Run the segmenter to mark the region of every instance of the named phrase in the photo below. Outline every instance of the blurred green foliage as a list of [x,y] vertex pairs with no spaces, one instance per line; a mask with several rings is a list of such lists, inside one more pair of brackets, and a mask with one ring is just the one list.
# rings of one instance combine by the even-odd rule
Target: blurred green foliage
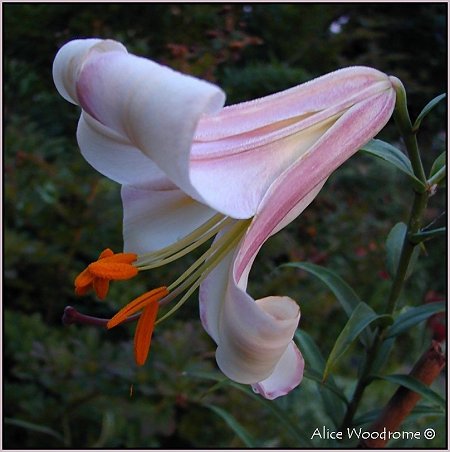
[[[325,407],[318,403],[316,385],[307,379],[289,396],[268,404],[222,379],[214,364],[214,346],[199,323],[195,296],[175,318],[158,326],[150,360],[144,368],[136,368],[132,358],[131,331],[128,327],[109,333],[87,327],[63,327],[59,321],[66,304],[95,315],[108,316],[132,297],[160,282],[171,280],[185,268],[186,260],[130,284],[114,283],[107,302],[99,303],[93,297],[75,298],[72,287],[74,276],[106,246],[119,251],[122,245],[119,187],[96,173],[79,154],[75,137],[78,110],[59,97],[52,83],[51,65],[58,48],[71,39],[94,36],[121,40],[131,51],[220,84],[228,94],[228,104],[277,91],[343,66],[361,64],[372,66],[401,78],[407,90],[413,118],[432,97],[446,91],[446,5],[433,3],[301,4],[76,4],[2,3],[4,50],[4,415],[6,420],[3,438],[5,448],[172,447],[242,447],[244,430],[258,447],[304,447],[310,445],[310,434],[318,426],[331,424]],[[333,268],[375,310],[383,305],[389,285],[385,264],[384,240],[394,224],[407,218],[412,195],[403,176],[387,165],[357,154],[333,175],[313,205],[292,225],[271,239],[261,252],[251,273],[249,290],[255,297],[284,293],[299,301],[302,309],[301,328],[309,333],[327,356],[346,319],[331,292],[304,272],[277,268],[281,263],[303,260]],[[446,270],[442,242],[429,241],[402,297],[408,305],[420,305],[432,297],[445,298]],[[444,103],[424,120],[419,136],[427,169],[445,149]],[[400,338],[386,367],[394,372],[401,366],[409,368],[428,345],[432,332],[423,326]],[[408,430],[434,426],[438,433],[433,441],[413,443],[412,447],[442,447],[445,442],[444,420],[431,416],[409,421]],[[352,357],[336,367],[336,382],[348,390],[357,372],[359,350],[356,345]],[[379,383],[365,401],[361,413],[385,404],[393,387]],[[439,189],[427,210],[425,223],[444,224],[443,209],[445,193]],[[222,407],[236,422],[234,428],[209,407]],[[392,123],[381,134],[401,147]],[[281,412],[295,426],[290,429],[279,418]]]

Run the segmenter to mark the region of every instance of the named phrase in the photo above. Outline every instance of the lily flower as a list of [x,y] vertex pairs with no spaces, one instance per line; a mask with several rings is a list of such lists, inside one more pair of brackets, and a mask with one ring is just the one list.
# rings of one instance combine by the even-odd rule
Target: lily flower
[[[292,340],[300,318],[299,305],[289,297],[273,295],[256,301],[246,291],[248,276],[257,253],[266,240],[296,218],[315,198],[330,175],[385,126],[393,111],[396,96],[391,79],[383,73],[368,67],[345,68],[284,91],[248,102],[224,107],[225,95],[219,87],[129,53],[121,43],[109,40],[88,39],[71,41],[60,49],[54,61],[53,74],[56,87],[62,96],[82,109],[77,132],[79,147],[86,160],[101,173],[122,185],[124,250],[139,255],[133,265],[140,271],[168,264],[215,237],[207,251],[174,282],[147,296],[124,307],[108,326],[114,326],[142,309],[138,334],[140,364],[154,325],[174,313],[199,286],[200,316],[204,328],[217,344],[216,360],[223,373],[239,383],[250,384],[256,392],[269,399],[286,394],[301,382],[304,365],[302,355]],[[180,300],[156,322],[156,304],[164,306],[180,296]]]

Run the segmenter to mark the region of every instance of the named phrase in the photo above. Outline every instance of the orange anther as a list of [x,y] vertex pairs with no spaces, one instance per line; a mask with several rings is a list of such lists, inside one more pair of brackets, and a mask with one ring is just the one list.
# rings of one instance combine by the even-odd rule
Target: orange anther
[[131,264],[137,259],[137,255],[133,253],[119,253],[115,254],[109,249],[105,249],[99,256],[98,260],[90,265],[78,275],[75,281],[75,293],[78,295],[85,295],[89,290],[93,289],[99,298],[103,300],[106,296],[109,288],[109,281],[114,280],[122,280],[129,279],[137,275],[138,269]]
[[141,366],[145,363],[150,349],[152,335],[159,307],[159,300],[170,293],[165,286],[152,290],[140,296],[129,303],[123,308],[113,317],[108,321],[107,326],[108,329],[115,327],[137,312],[142,310],[142,313],[138,321],[135,333],[134,342],[134,351],[136,363]]
[[145,307],[138,321],[136,328],[134,339],[134,354],[137,365],[142,366],[146,360],[150,349],[151,341],[159,306],[159,302],[153,302]]
[[162,298],[169,294],[169,292],[165,286],[163,286],[145,293],[132,301],[125,306],[112,317],[109,321],[107,325],[108,329],[112,328],[118,325],[124,321],[129,317],[139,311],[143,309],[148,305],[153,302],[157,302]]

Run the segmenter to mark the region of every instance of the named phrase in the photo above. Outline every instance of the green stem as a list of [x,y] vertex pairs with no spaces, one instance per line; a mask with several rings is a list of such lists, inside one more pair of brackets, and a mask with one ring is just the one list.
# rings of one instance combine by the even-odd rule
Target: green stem
[[[428,190],[420,192],[414,190],[414,199],[396,273],[387,301],[385,314],[393,314],[404,285],[406,274],[416,243],[410,238],[420,232],[422,218],[430,194]],[[397,93],[397,100],[394,112],[394,118],[405,144],[415,176],[426,186],[426,178],[416,137],[412,130],[412,125],[407,108],[406,95],[403,85],[398,79],[391,77],[392,81]],[[359,379],[343,420],[341,430],[351,426],[354,417],[365,390],[371,381],[371,372],[373,363],[383,342],[385,333],[388,326],[378,329],[372,344],[366,354],[366,359]]]
[[404,141],[412,166],[415,176],[421,181],[425,183],[426,181],[426,175],[422,163],[416,135],[413,131],[412,124],[407,107],[407,101],[406,92],[403,85],[400,80],[394,77],[390,77],[396,92],[397,97],[394,112],[394,117],[395,121]]
[[391,315],[395,310],[397,301],[404,285],[406,274],[414,249],[418,245],[411,240],[412,235],[420,232],[422,217],[428,202],[428,193],[415,193],[414,199],[407,230],[403,244],[396,273],[387,302],[386,313]]

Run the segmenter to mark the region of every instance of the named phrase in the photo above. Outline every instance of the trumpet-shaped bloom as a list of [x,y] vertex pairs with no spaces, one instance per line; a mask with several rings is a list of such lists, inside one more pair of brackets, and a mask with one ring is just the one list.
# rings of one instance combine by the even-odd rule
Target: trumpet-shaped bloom
[[[298,86],[260,99],[224,107],[225,96],[221,89],[212,84],[174,71],[149,60],[129,54],[121,44],[114,41],[88,39],[72,41],[60,50],[54,62],[53,73],[56,86],[62,97],[82,108],[77,134],[80,149],[87,161],[100,172],[121,184],[124,210],[124,246],[126,251],[139,254],[136,266],[143,269],[169,262],[211,237],[217,236],[201,262],[189,271],[180,287],[189,288],[188,295],[200,285],[200,315],[204,327],[217,344],[216,360],[222,371],[233,380],[252,385],[255,391],[270,399],[285,394],[298,385],[302,378],[304,363],[300,352],[292,340],[301,313],[296,302],[289,297],[275,296],[254,300],[246,291],[248,275],[257,253],[267,239],[295,219],[314,199],[331,173],[381,130],[391,116],[395,102],[395,93],[389,77],[373,68],[353,67],[339,70]],[[178,281],[167,289],[178,296]]]

